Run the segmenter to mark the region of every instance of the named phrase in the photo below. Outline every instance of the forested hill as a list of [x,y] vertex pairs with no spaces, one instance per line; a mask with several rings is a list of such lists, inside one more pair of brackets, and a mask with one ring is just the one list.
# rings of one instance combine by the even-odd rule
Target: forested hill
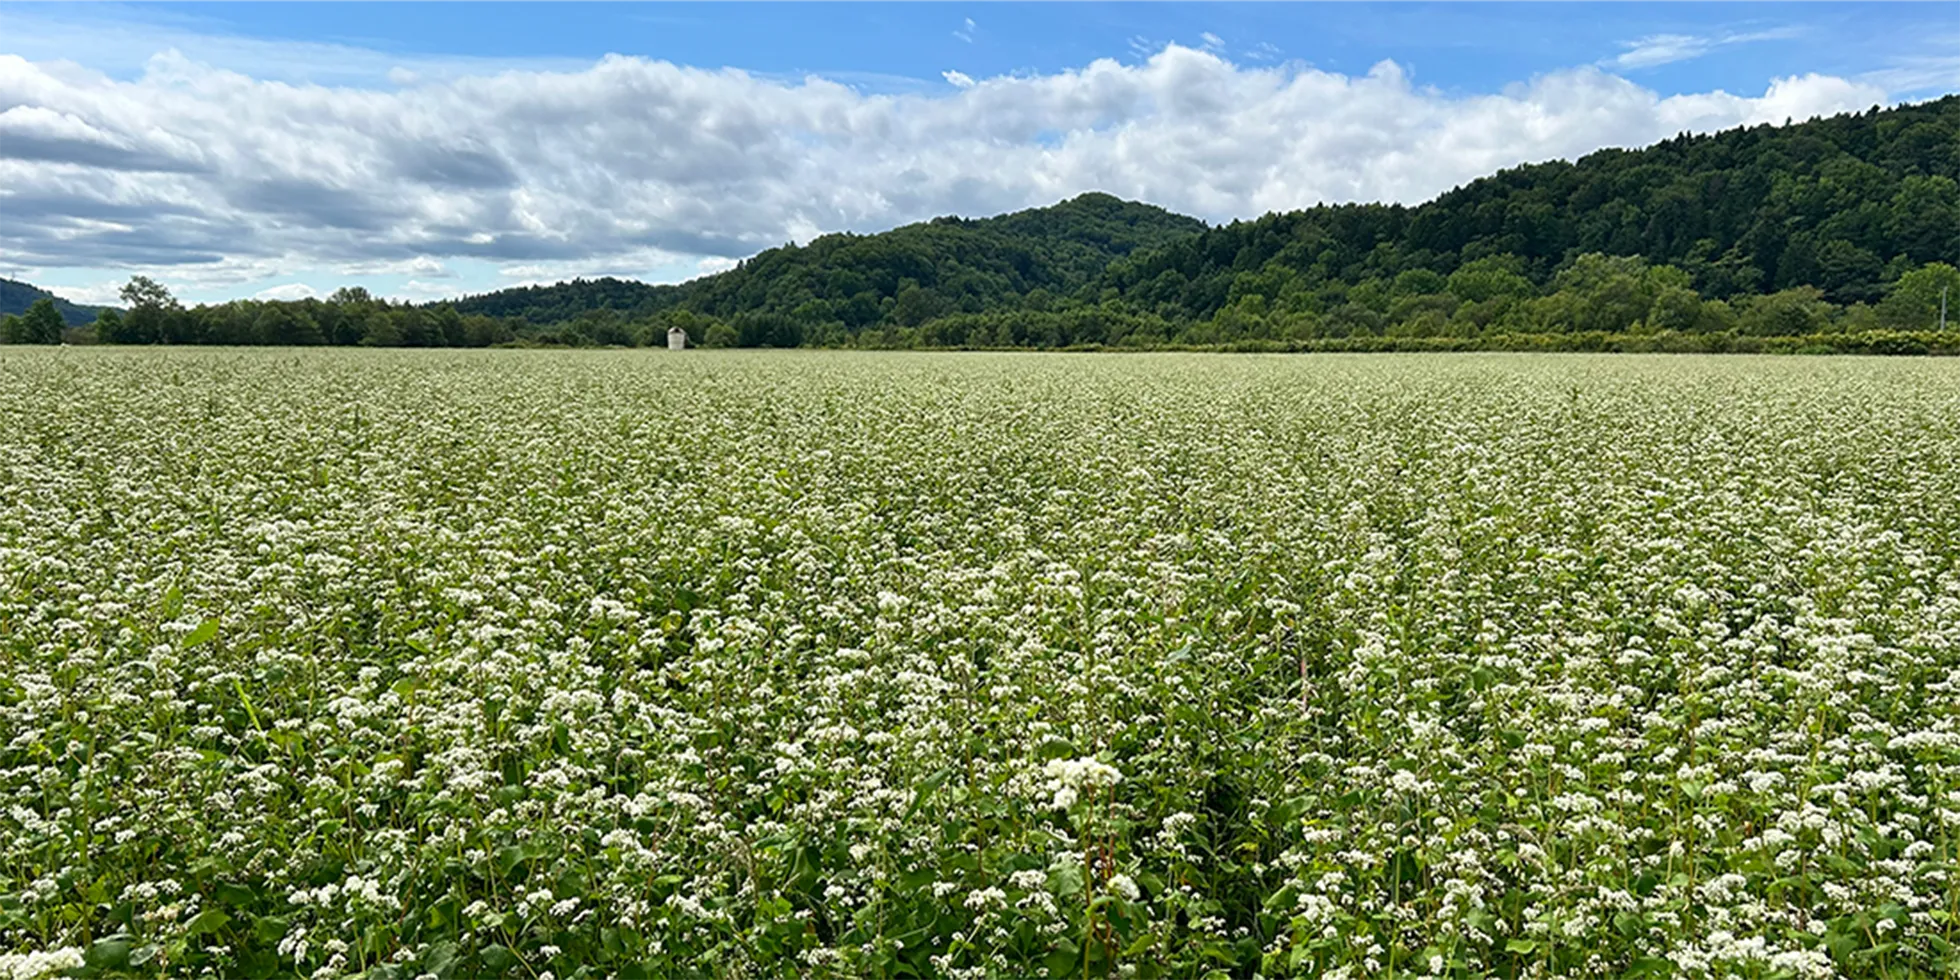
[[1912,279],[1913,295],[1884,306],[1907,274],[1960,254],[1960,96],[1784,126],[1763,125],[1504,170],[1414,207],[1376,204],[1324,206],[1211,228],[1156,208],[1094,193],[1048,208],[981,220],[944,218],[871,236],[837,235],[762,253],[734,270],[674,287],[600,279],[501,292],[459,301],[458,310],[573,326],[562,338],[656,333],[653,321],[681,324],[698,341],[745,345],[1005,346],[1273,342],[1598,333],[1809,334],[1825,329],[1922,329],[1931,325],[1924,294],[1944,273]]
[[596,309],[609,309],[634,318],[678,307],[719,319],[746,314],[770,317],[770,331],[833,324],[851,332],[884,323],[912,327],[947,314],[1051,302],[1078,292],[1117,258],[1203,232],[1205,223],[1155,207],[1092,192],[1052,206],[981,219],[943,217],[873,235],[830,234],[801,247],[792,245],[764,251],[728,271],[676,286],[655,286],[611,278],[511,289],[455,301],[460,313],[524,318],[532,323],[559,323]]
[[38,299],[50,299],[67,326],[86,326],[93,322],[103,308],[72,303],[38,287],[12,279],[0,278],[0,316],[25,313]]
[[429,305],[452,307],[462,314],[521,319],[532,324],[547,325],[560,323],[588,314],[603,311],[622,317],[643,318],[671,308],[679,295],[680,287],[669,285],[653,285],[634,280],[603,277],[594,279],[581,278],[555,284],[514,287]]
[[[1896,278],[1923,263],[1956,260],[1960,239],[1960,95],[1936,101],[1779,127],[1761,126],[1704,136],[1682,136],[1639,150],[1605,149],[1578,160],[1522,166],[1482,178],[1417,207],[1370,205],[1319,207],[1233,223],[1113,265],[1101,283],[1130,305],[1174,321],[1209,318],[1231,305],[1245,315],[1337,314],[1352,302],[1353,328],[1364,329],[1392,315],[1396,297],[1429,294],[1480,302],[1494,289],[1517,288],[1512,272],[1540,291],[1587,252],[1673,265],[1706,300],[1814,286],[1832,304],[1876,303]],[[1441,279],[1465,270],[1470,281],[1451,285]]]

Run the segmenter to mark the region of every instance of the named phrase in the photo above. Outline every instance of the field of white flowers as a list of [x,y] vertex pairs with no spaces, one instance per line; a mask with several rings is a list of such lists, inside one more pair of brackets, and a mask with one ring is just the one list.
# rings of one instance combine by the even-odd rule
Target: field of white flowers
[[1902,360],[1482,356],[1292,357],[583,352],[61,350],[0,354],[0,976],[722,976],[1911,977],[1960,969],[1960,363]]

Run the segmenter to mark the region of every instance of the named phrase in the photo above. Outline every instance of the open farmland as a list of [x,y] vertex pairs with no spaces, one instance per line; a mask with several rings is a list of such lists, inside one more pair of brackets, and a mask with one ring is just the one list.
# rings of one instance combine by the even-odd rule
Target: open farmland
[[0,974],[500,976],[1244,976],[1927,976],[1960,968],[1960,363],[1897,360],[1486,356],[1302,357],[49,349],[0,360]]

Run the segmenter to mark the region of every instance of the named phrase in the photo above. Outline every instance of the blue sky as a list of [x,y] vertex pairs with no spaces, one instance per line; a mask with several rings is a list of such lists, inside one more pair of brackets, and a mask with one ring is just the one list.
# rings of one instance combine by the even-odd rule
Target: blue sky
[[345,281],[418,298],[591,273],[673,280],[714,270],[760,248],[835,230],[872,231],[939,213],[992,213],[1102,188],[1218,221],[1329,200],[1419,200],[1498,166],[1727,126],[1960,91],[1960,8],[1952,4],[1040,4],[943,2],[918,4],[0,4],[0,75],[0,227],[0,271],[93,300],[134,270],[155,274],[192,300],[324,292]]
[[[1207,33],[1222,40],[1225,55],[1246,61],[1301,60],[1323,69],[1357,74],[1383,59],[1397,60],[1420,83],[1463,92],[1493,91],[1530,76],[1590,62],[1611,63],[1643,39],[1673,36],[1730,42],[1669,47],[1675,59],[1623,69],[1660,93],[1759,89],[1772,77],[1814,72],[1849,76],[1892,68],[1917,39],[1960,38],[1960,6],[1943,3],[1874,4],[1502,3],[1291,4],[1269,3],[687,3],[653,6],[619,3],[294,3],[108,4],[61,8],[37,4],[0,4],[0,17],[155,29],[194,56],[204,44],[221,58],[227,38],[336,44],[417,60],[443,56],[499,62],[584,63],[615,52],[692,65],[798,76],[811,72],[876,90],[942,86],[941,72],[954,69],[973,77],[1068,70],[1102,57],[1132,60],[1170,41],[1203,47]],[[0,41],[16,53],[65,57],[131,75],[149,53],[100,55]],[[260,64],[265,73],[315,77],[334,73]]]

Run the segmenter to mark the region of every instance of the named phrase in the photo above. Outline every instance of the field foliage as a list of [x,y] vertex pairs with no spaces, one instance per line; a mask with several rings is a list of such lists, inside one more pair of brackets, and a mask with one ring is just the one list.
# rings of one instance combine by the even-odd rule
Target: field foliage
[[1801,977],[1954,975],[1960,961],[1960,364],[1901,360],[1482,355],[1301,357],[52,349],[0,353],[0,971],[0,975],[853,976]]

